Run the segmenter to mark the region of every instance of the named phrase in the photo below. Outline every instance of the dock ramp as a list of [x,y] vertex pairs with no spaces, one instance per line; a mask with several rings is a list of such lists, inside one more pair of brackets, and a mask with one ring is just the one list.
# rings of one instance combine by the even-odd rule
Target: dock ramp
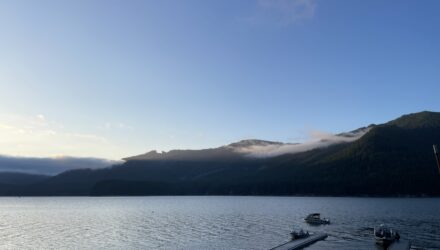
[[388,248],[388,250],[409,250],[411,246],[411,244],[409,240],[404,240],[400,239],[392,243]]
[[297,239],[292,241],[287,242],[283,244],[270,249],[271,250],[295,250],[303,248],[316,242],[322,240],[324,240],[328,235],[324,233],[314,233],[316,234],[311,234],[309,237],[301,239]]

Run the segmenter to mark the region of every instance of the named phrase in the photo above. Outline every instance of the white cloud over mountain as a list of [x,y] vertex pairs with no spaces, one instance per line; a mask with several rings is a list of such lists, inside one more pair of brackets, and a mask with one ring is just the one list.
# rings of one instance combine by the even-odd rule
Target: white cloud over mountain
[[272,157],[281,155],[286,154],[290,154],[303,152],[336,144],[341,143],[354,141],[360,138],[367,132],[368,132],[369,128],[365,128],[357,131],[339,134],[338,135],[317,131],[311,131],[309,134],[309,140],[305,142],[301,143],[265,143],[247,144],[241,147],[234,148],[235,151],[246,154],[253,157]]

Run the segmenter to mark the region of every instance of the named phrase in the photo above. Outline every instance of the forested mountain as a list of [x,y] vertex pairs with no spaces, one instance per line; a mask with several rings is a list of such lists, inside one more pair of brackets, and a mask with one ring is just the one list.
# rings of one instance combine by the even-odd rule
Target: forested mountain
[[[340,134],[337,140],[327,139],[304,147],[300,144],[288,144],[257,140],[247,140],[217,148],[200,150],[175,150],[165,153],[152,152],[142,155],[126,158],[125,163],[104,169],[92,170],[87,169],[68,171],[53,177],[22,185],[15,189],[0,178],[0,183],[7,186],[9,195],[238,195],[372,195],[376,196],[417,195],[440,195],[440,179],[432,149],[432,145],[440,142],[440,112],[421,112],[403,116],[390,122]],[[268,151],[279,153],[267,155]],[[363,136],[356,137],[361,131]]]

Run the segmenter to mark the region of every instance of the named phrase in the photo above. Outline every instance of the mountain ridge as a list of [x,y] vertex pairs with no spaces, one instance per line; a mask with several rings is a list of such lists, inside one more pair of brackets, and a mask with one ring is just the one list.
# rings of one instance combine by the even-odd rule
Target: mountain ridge
[[[440,141],[440,112],[422,112],[402,116],[389,122],[362,128],[361,136],[350,140],[318,147],[313,147],[309,150],[266,157],[249,157],[245,154],[237,153],[234,147],[223,146],[218,148],[195,150],[173,150],[163,154],[149,152],[146,158],[130,157],[123,163],[105,169],[89,170],[72,170],[17,189],[8,186],[10,195],[229,195],[299,195],[376,196],[404,196],[408,195],[423,196],[440,196],[440,176],[437,171],[431,145]],[[245,140],[232,145],[239,147],[285,147],[284,143],[259,140]]]

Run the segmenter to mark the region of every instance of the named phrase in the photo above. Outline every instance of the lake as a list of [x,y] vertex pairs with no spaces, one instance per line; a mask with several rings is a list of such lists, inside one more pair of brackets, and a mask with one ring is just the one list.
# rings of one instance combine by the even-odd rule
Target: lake
[[[283,243],[289,239],[289,232],[293,225],[315,232],[319,231],[329,233],[328,238],[311,246],[306,249],[376,249],[372,236],[372,227],[384,223],[398,230],[402,238],[411,239],[413,243],[413,249],[440,249],[440,198],[346,198],[314,197],[251,197],[200,196],[178,197],[74,197],[0,198],[0,248],[5,249],[177,249],[267,249]],[[321,212],[323,216],[331,219],[332,224],[320,226],[309,226],[303,222],[303,218],[310,212]]]

